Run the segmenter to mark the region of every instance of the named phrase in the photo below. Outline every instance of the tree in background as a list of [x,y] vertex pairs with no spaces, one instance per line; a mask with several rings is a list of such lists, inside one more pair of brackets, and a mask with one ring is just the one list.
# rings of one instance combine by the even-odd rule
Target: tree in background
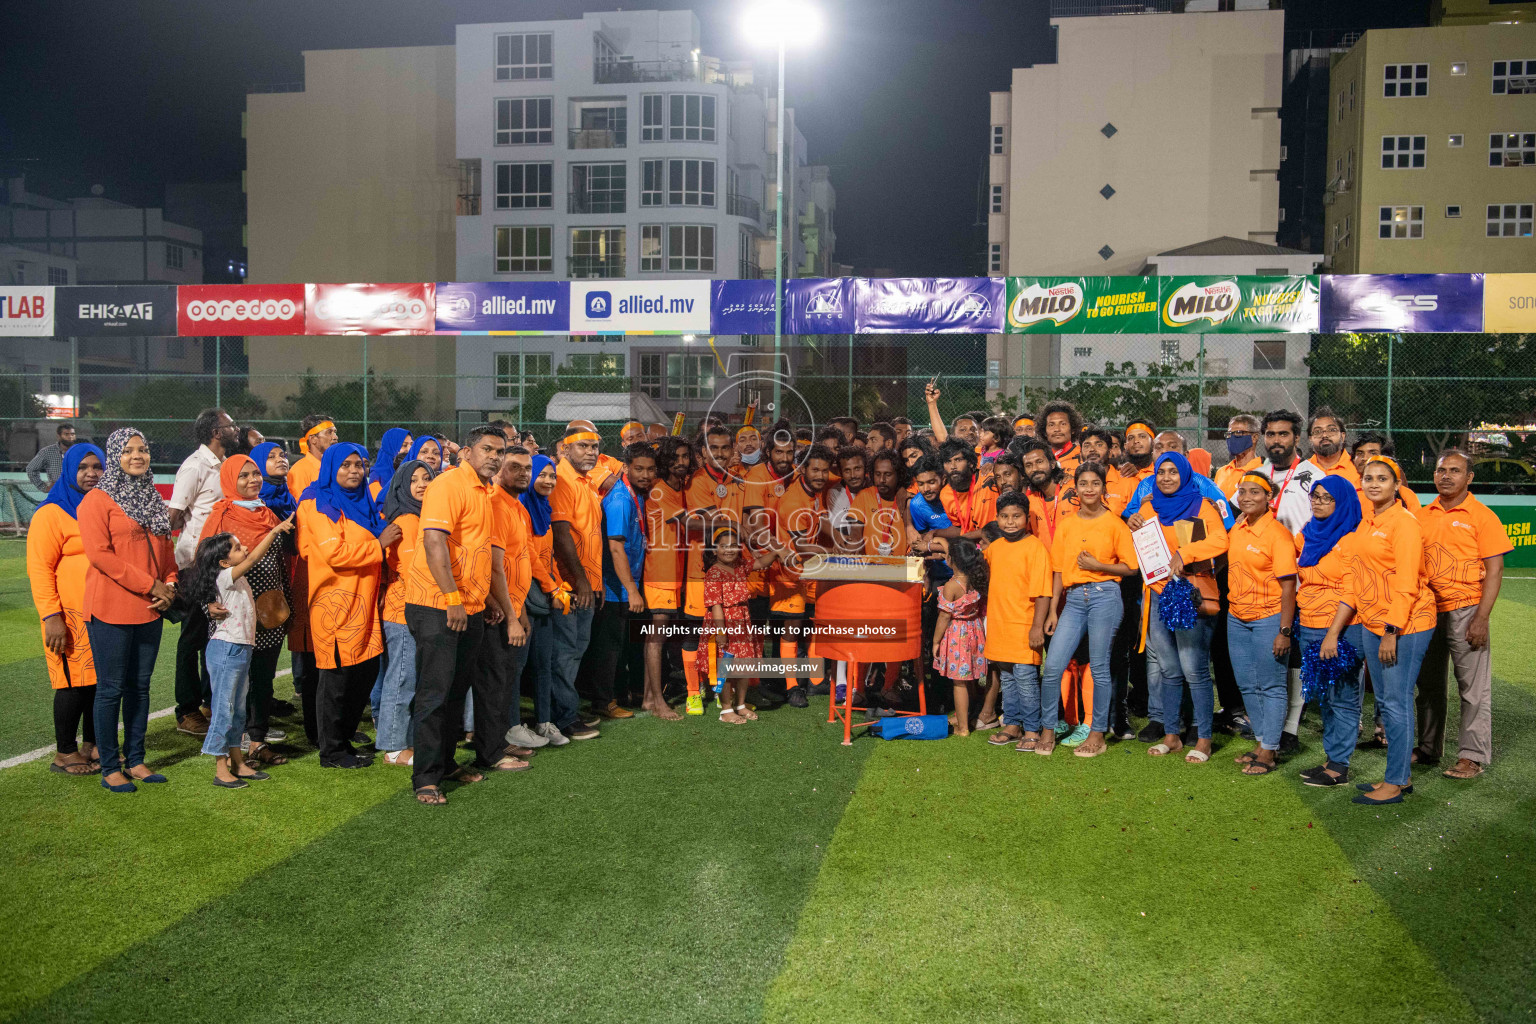
[[[1158,426],[1176,424],[1181,416],[1193,413],[1199,406],[1201,388],[1194,361],[1145,364],[1145,372],[1138,371],[1135,363],[1126,360],[1118,365],[1106,363],[1104,373],[1083,373],[1062,380],[1053,387],[1025,387],[1026,410],[1039,410],[1048,400],[1063,399],[1072,402],[1087,423],[1119,427],[1133,417],[1148,417]],[[1220,390],[1221,379],[1207,377],[1207,391]]]

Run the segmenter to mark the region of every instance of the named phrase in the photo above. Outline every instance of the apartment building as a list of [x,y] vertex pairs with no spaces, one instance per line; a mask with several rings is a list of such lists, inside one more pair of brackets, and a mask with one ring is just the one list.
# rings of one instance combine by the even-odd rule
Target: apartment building
[[1368,31],[1330,70],[1329,179],[1325,193],[1325,242],[1329,269],[1335,273],[1521,272],[1536,270],[1536,215],[1536,23],[1475,23],[1469,17],[1434,27]]

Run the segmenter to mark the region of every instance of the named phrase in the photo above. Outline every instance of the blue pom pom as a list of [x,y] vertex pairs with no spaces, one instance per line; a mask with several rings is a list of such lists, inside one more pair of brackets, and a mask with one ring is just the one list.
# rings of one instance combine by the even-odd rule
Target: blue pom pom
[[1346,639],[1340,638],[1337,644],[1337,656],[1331,660],[1320,658],[1321,640],[1308,644],[1304,652],[1301,672],[1303,701],[1317,701],[1330,688],[1341,679],[1350,674],[1360,663],[1360,654]]
[[1175,577],[1165,585],[1159,596],[1159,614],[1162,621],[1170,630],[1183,631],[1194,627],[1197,623],[1199,599],[1195,588],[1185,577]]

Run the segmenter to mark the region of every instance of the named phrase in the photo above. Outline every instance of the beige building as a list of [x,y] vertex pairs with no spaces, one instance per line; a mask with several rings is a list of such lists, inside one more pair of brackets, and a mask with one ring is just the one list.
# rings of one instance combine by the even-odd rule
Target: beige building
[[1330,76],[1329,180],[1324,228],[1330,269],[1333,273],[1519,272],[1536,270],[1536,246],[1532,237],[1536,166],[1536,24],[1474,24],[1469,20],[1437,27],[1370,31],[1332,65]]
[[[305,51],[305,79],[299,90],[249,94],[244,127],[247,156],[249,282],[419,282],[455,279],[455,207],[458,181],[455,151],[455,48],[451,46]],[[305,371],[356,378],[361,372],[361,339],[249,338],[251,389],[275,405],[296,391]],[[370,338],[368,363],[378,376],[421,390],[424,400],[423,419],[454,415],[454,337]]]
[[[1010,91],[991,93],[988,197],[988,268],[992,275],[1136,275],[1158,252],[1223,236],[1272,245],[1277,240],[1284,13],[1265,0],[1222,1],[1188,0],[1184,12],[1052,18],[1058,44],[1056,62],[1014,69]],[[1035,335],[1026,350],[1021,337],[994,336],[989,345],[989,378],[1052,375],[1060,365],[1059,336]],[[1018,385],[1003,384],[1004,393],[1017,393]]]

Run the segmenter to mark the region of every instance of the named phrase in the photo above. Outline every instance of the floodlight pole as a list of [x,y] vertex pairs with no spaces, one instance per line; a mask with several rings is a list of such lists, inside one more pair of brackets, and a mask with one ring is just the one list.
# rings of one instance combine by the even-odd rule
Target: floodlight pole
[[773,394],[774,419],[782,416],[781,401],[782,371],[780,367],[783,333],[783,242],[784,219],[783,206],[784,189],[785,105],[784,100],[785,46],[784,33],[780,31],[778,44],[777,111],[776,128],[777,132],[775,198],[775,316]]

